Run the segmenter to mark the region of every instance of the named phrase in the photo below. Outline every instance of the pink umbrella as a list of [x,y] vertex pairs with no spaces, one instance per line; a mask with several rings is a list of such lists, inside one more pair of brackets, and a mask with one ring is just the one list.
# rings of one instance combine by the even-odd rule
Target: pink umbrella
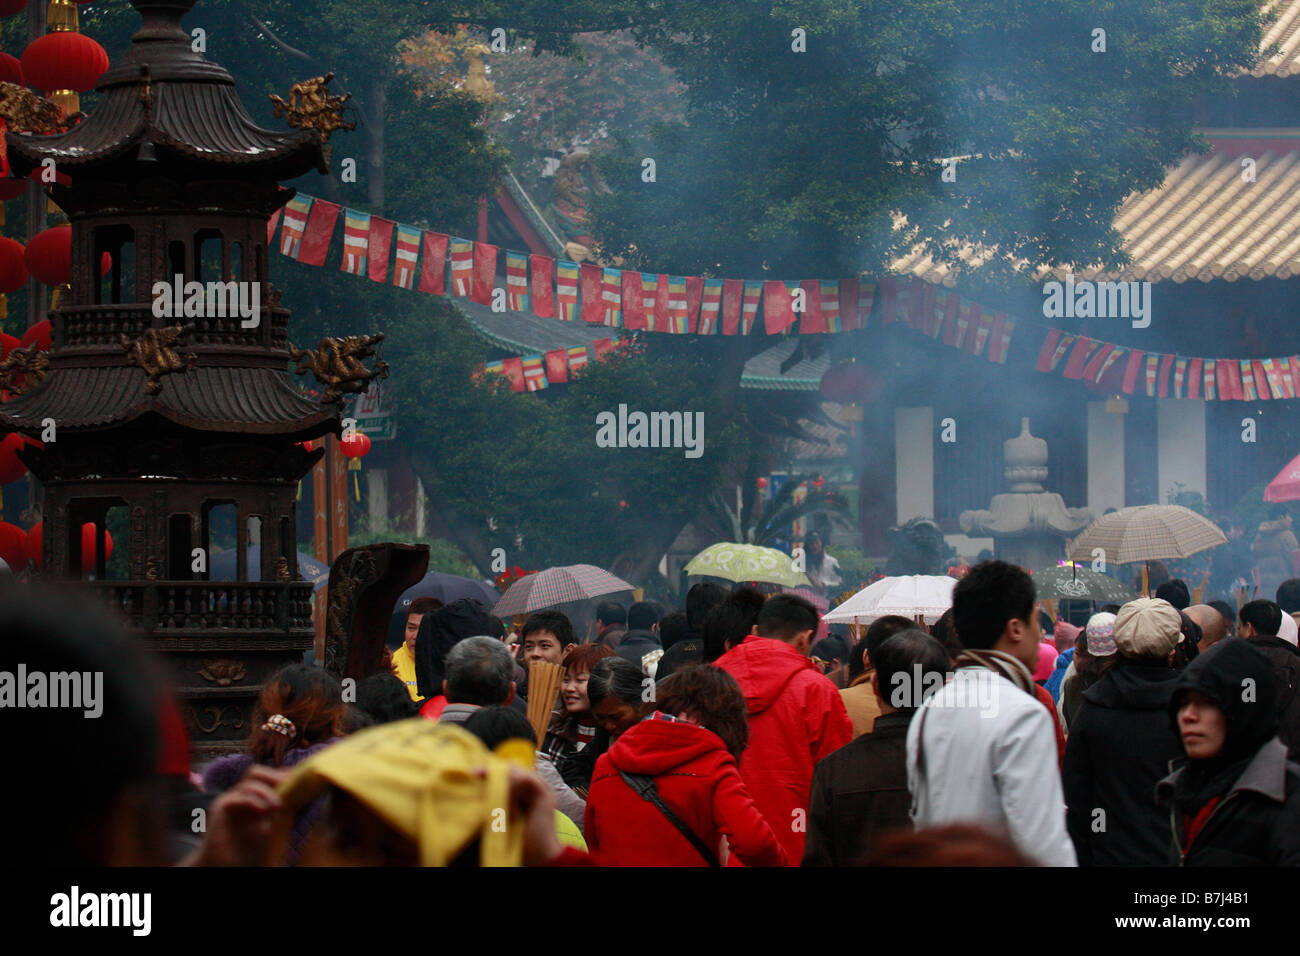
[[1300,500],[1300,457],[1297,457],[1285,466],[1266,488],[1263,497],[1265,502],[1282,502]]
[[824,613],[830,609],[830,601],[825,597],[817,594],[807,587],[795,587],[781,586],[781,592],[803,598],[813,605],[820,613]]

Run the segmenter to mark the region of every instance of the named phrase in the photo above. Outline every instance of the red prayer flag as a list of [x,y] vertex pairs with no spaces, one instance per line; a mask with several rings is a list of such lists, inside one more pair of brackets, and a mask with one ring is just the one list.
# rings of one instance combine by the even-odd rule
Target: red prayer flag
[[1081,377],[1092,382],[1097,382],[1106,360],[1116,347],[1113,343],[1103,343],[1090,358],[1082,371]]
[[621,298],[623,327],[631,331],[644,330],[647,324],[645,314],[641,273],[636,270],[622,270]]
[[605,306],[603,296],[603,267],[594,263],[582,262],[580,266],[580,279],[581,313],[583,321],[594,324],[605,324]]
[[1045,373],[1051,371],[1051,360],[1057,345],[1063,333],[1058,329],[1051,329],[1044,341],[1035,367],[1038,372]]
[[612,352],[615,348],[613,341],[608,338],[595,341],[591,345],[591,349],[597,361]]
[[881,297],[881,325],[889,325],[898,320],[897,309],[897,280],[895,276],[887,275],[880,278],[878,284],[879,293]]
[[473,279],[470,297],[472,301],[484,305],[491,306],[495,279],[497,258],[499,250],[497,246],[487,243],[475,242],[473,256]]
[[783,280],[767,280],[763,283],[764,295],[763,303],[765,331],[769,334],[777,334],[786,330],[796,321],[796,314],[793,310],[793,293]]
[[1079,379],[1083,376],[1085,365],[1095,343],[1089,337],[1081,336],[1077,339],[1063,372],[1063,377],[1070,379]]
[[1121,390],[1126,394],[1133,394],[1136,386],[1138,376],[1145,357],[1145,352],[1141,350],[1134,350],[1130,355],[1122,382]]
[[1175,356],[1170,354],[1166,354],[1161,357],[1158,375],[1157,397],[1164,398],[1169,397],[1170,376],[1175,360]]
[[316,198],[312,204],[299,249],[298,261],[318,267],[323,266],[338,216],[341,210],[341,206]]
[[[268,247],[273,246],[273,238],[283,210],[282,207],[276,209],[268,220],[267,231],[267,243]],[[0,142],[3,142],[3,136],[0,134]],[[4,121],[0,118],[0,125]]]
[[552,385],[568,382],[568,354],[566,349],[562,348],[545,352],[545,363],[547,379]]
[[526,391],[526,385],[521,357],[511,357],[504,360],[502,370],[510,380],[512,391],[521,392]]
[[1270,383],[1262,360],[1256,359],[1252,362],[1257,393],[1259,398],[1267,401],[1273,397],[1271,392]]
[[388,261],[395,224],[393,221],[371,215],[368,248],[368,275],[370,279],[381,283],[387,281]]
[[534,254],[530,256],[531,280],[530,288],[534,315],[543,318],[555,318],[555,295],[553,277],[555,260],[549,256]]
[[723,285],[722,310],[722,334],[727,335],[736,335],[739,330],[743,300],[744,280],[726,279]]
[[858,304],[860,284],[860,279],[856,277],[848,279],[841,279],[839,286],[839,302],[841,318],[841,329],[846,332],[861,328],[861,318],[858,311]]
[[812,279],[805,279],[800,282],[799,287],[804,292],[804,311],[800,314],[799,327],[799,333],[804,334],[826,333],[827,329],[825,317],[821,303],[820,280]]
[[1187,374],[1187,386],[1186,393],[1188,398],[1193,399],[1199,399],[1200,395],[1203,364],[1202,359],[1193,357],[1190,361]]
[[446,261],[449,238],[448,235],[424,231],[422,242],[422,260],[421,275],[418,291],[441,296],[445,293],[445,283]]
[[704,281],[703,277],[689,276],[686,279],[686,294],[688,331],[692,334],[697,333],[703,295]]

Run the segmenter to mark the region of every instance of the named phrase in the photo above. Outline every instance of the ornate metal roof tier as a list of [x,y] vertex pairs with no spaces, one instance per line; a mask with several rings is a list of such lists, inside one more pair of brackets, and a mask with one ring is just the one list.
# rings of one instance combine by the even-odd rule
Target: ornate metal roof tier
[[161,161],[170,154],[186,162],[242,168],[260,166],[276,179],[291,179],[314,168],[325,174],[328,170],[325,145],[316,130],[269,130],[259,127],[243,108],[230,73],[193,50],[190,35],[180,26],[180,19],[193,5],[193,0],[165,2],[132,1],[144,20],[127,54],[103,75],[95,90],[103,94],[95,111],[66,133],[44,136],[7,134],[11,162],[20,176],[49,157],[65,172],[136,158],[140,145],[152,143]]

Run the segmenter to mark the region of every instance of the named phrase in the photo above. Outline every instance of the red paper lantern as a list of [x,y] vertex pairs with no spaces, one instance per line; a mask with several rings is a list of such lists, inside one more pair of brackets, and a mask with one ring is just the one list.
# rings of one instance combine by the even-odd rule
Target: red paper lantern
[[14,179],[10,179],[0,179],[0,201],[6,201],[10,199],[16,198],[26,193],[30,182],[28,178]]
[[811,482],[813,488],[820,490],[824,485],[825,481],[823,476],[819,475]]
[[28,272],[25,263],[25,250],[21,243],[7,237],[0,237],[0,293],[10,293],[18,290],[26,283]]
[[24,51],[21,66],[28,83],[44,91],[65,90],[85,92],[94,88],[100,77],[109,67],[108,55],[102,45],[84,34],[62,31],[45,34],[29,44]]
[[38,568],[41,566],[43,554],[43,522],[38,522],[26,532],[26,549],[28,558],[34,562]]
[[11,55],[0,51],[0,81],[7,82],[26,87],[20,61]]
[[872,401],[879,397],[883,389],[883,382],[875,370],[854,361],[838,363],[828,369],[821,379],[820,388],[821,394],[829,400],[841,404],[860,404]]
[[27,247],[24,259],[28,272],[40,282],[54,286],[66,284],[70,281],[71,257],[71,226],[66,224],[43,230],[32,238]]
[[0,333],[0,359],[6,358],[11,350],[20,347],[21,343],[19,339],[6,333]]
[[0,0],[0,17],[6,17],[14,15],[23,11],[27,5],[27,0]]
[[344,439],[340,441],[340,449],[345,457],[357,459],[364,457],[369,452],[372,443],[369,437],[358,430],[351,439]]
[[24,334],[20,341],[23,348],[35,344],[39,351],[47,351],[51,345],[52,326],[49,319],[45,319],[29,328]]
[[0,485],[6,485],[23,477],[28,471],[27,465],[17,458],[16,452],[28,444],[35,444],[24,436],[16,433],[11,433],[0,441]]
[[757,478],[756,484],[759,490],[765,490],[768,486],[768,478],[761,476]]
[[[87,522],[82,525],[81,534],[81,572],[86,573],[94,571],[96,566],[95,535],[95,526],[93,522]],[[113,542],[108,530],[104,529],[102,535],[105,563],[111,557],[113,550]]]
[[26,567],[27,559],[27,540],[26,533],[20,528],[7,522],[0,521],[0,559],[4,560],[12,571],[21,571]]

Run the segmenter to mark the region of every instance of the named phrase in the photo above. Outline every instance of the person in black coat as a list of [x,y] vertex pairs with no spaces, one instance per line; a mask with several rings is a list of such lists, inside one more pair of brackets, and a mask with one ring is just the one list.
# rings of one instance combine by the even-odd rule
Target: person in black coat
[[1277,636],[1280,628],[1283,612],[1280,605],[1263,599],[1249,602],[1242,606],[1239,613],[1238,635],[1267,658],[1272,665],[1277,686],[1277,709],[1279,721],[1279,736],[1288,747],[1292,760],[1300,755],[1300,649]]
[[1175,687],[1168,712],[1179,728],[1186,755],[1157,787],[1157,801],[1168,816],[1166,827],[1171,837],[1168,862],[1189,866],[1300,866],[1300,766],[1288,760],[1286,746],[1277,736],[1276,687],[1271,663],[1246,640],[1233,638],[1219,642],[1190,664]]
[[1080,865],[1164,865],[1168,855],[1167,815],[1154,804],[1154,785],[1168,773],[1170,761],[1182,755],[1181,740],[1168,720],[1168,705],[1179,676],[1170,663],[1180,635],[1180,615],[1167,601],[1141,599],[1123,607],[1116,619],[1113,632],[1117,651],[1114,665],[1082,695],[1082,704],[1070,726],[1062,772],[1069,833]]
[[663,608],[656,602],[647,601],[633,604],[629,609],[627,617],[628,629],[619,644],[614,650],[618,656],[644,669],[643,660],[646,654],[656,651],[662,652],[662,647],[657,631],[659,621],[663,614]]
[[686,631],[679,639],[670,643],[665,638],[664,653],[658,664],[655,681],[661,682],[678,670],[693,663],[699,663],[704,659],[703,626],[708,613],[726,599],[727,591],[718,584],[711,582],[699,582],[688,590],[686,598]]
[[822,759],[815,767],[807,818],[808,827],[802,866],[844,866],[861,865],[881,832],[911,827],[906,761],[906,738],[910,722],[925,695],[942,687],[950,665],[947,651],[936,639],[915,628],[897,633],[884,642],[872,656],[872,686],[880,702],[881,715],[876,718],[872,732],[864,734]]

